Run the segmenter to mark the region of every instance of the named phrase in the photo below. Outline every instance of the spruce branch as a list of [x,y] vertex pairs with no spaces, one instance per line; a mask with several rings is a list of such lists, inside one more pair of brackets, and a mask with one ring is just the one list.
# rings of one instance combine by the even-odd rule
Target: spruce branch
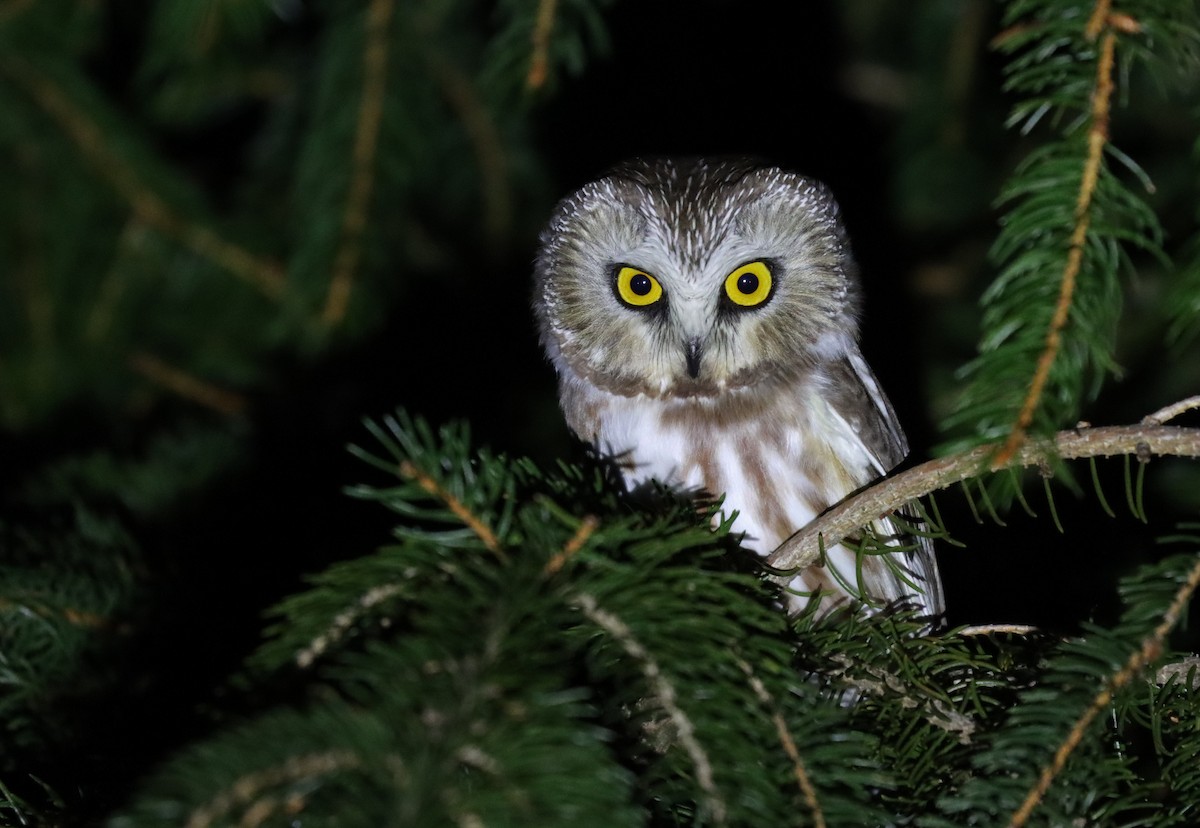
[[335,256],[330,283],[321,321],[328,326],[337,325],[344,318],[362,252],[363,236],[367,221],[386,91],[390,23],[394,7],[394,0],[371,0],[366,12],[365,36],[366,40],[363,56],[363,77],[351,163],[351,180],[342,217],[339,245]]
[[578,528],[562,549],[548,560],[543,570],[545,575],[552,575],[559,571],[565,564],[569,560],[582,549],[589,539],[599,526],[599,519],[592,515],[586,515],[580,523]]
[[557,0],[539,0],[534,27],[531,35],[532,49],[529,68],[526,78],[526,87],[532,91],[540,90],[547,80],[549,69],[549,50],[556,12]]
[[[243,808],[244,814],[240,824],[257,825],[280,806],[275,799],[265,797],[265,793],[282,785],[306,781],[314,785],[320,780],[335,773],[360,768],[363,760],[350,750],[332,750],[295,756],[275,766],[244,775],[188,816],[185,828],[205,828],[218,823],[225,824],[224,820],[234,809]],[[290,802],[289,807],[298,811],[303,809],[302,802]]]
[[162,197],[147,186],[128,163],[107,141],[102,128],[55,82],[22,59],[9,55],[0,62],[0,70],[26,89],[31,97],[59,126],[75,145],[80,153],[101,175],[123,200],[128,202],[133,214],[145,223],[231,274],[248,282],[269,298],[279,300],[284,292],[285,281],[281,266],[223,238],[210,228],[187,220],[168,205]]
[[[1113,77],[1116,35],[1110,30],[1104,32],[1096,65],[1089,126],[1087,133],[1087,150],[1074,211],[1074,226],[1070,236],[1068,256],[1061,276],[1059,292],[1043,348],[1019,414],[1008,436],[992,461],[993,468],[1004,467],[1023,443],[1050,376],[1050,371],[1061,347],[1061,335],[1070,314],[1092,215],[1092,202],[1097,187],[1104,149],[1107,142],[1110,104],[1114,88]],[[1093,41],[1108,23],[1110,0],[1099,0],[1085,30],[1086,37]]]
[[492,244],[500,244],[507,233],[512,221],[512,197],[504,142],[496,122],[472,80],[457,66],[435,49],[424,49],[423,57],[441,93],[464,129],[472,148],[481,178],[480,188],[483,200],[483,222],[485,235]]
[[132,370],[154,383],[179,396],[225,416],[236,416],[245,410],[247,403],[243,396],[215,385],[168,363],[155,355],[142,351],[129,355],[128,363]]
[[817,797],[816,789],[808,772],[795,741],[776,702],[762,681],[755,673],[750,664],[743,659],[737,658],[736,663],[746,675],[752,689],[758,699],[769,711],[781,745],[792,764],[793,775],[812,816],[813,825],[817,828],[825,828],[826,824],[825,816]]
[[705,748],[699,742],[692,721],[680,706],[676,690],[656,660],[637,639],[627,624],[614,614],[600,607],[594,597],[586,593],[580,593],[574,596],[573,602],[587,618],[611,636],[631,658],[637,662],[653,694],[653,700],[668,715],[673,727],[673,735],[692,761],[697,781],[705,798],[704,809],[717,824],[726,823],[726,805],[715,782],[712,763]]
[[1148,47],[1186,37],[1158,21],[1156,9],[1137,7],[1138,17],[1114,10],[1108,0],[1028,0],[1011,4],[1005,21],[1012,24],[995,42],[1008,56],[1006,89],[1020,94],[1007,123],[1029,133],[1041,120],[1048,120],[1055,134],[1027,155],[1010,176],[998,200],[1006,211],[989,255],[999,268],[996,278],[980,299],[983,317],[977,355],[959,374],[968,380],[942,426],[949,431],[968,431],[947,450],[995,442],[992,469],[1003,468],[1031,434],[1046,435],[1078,419],[1080,406],[1097,393],[1105,377],[1119,370],[1113,353],[1121,299],[1120,272],[1131,265],[1129,250],[1136,247],[1163,259],[1161,227],[1151,208],[1108,167],[1106,157],[1119,161],[1149,188],[1148,176],[1110,141],[1109,126],[1115,100],[1117,64],[1158,63]]
[[1111,703],[1116,692],[1145,670],[1148,665],[1162,655],[1166,637],[1176,625],[1200,583],[1200,557],[1198,557],[1162,617],[1161,621],[1130,656],[1123,667],[1113,675],[1072,727],[1063,743],[1056,749],[1053,759],[1041,772],[1037,781],[1007,824],[1012,828],[1021,828],[1026,825],[1031,815],[1065,765],[1072,752],[1078,747],[1090,725]]
[[409,460],[404,460],[399,467],[399,472],[402,477],[414,481],[425,491],[439,500],[475,534],[483,543],[485,547],[501,560],[507,560],[507,556],[491,528],[480,518],[471,512],[459,499],[439,485],[434,478],[420,469]]
[[[767,559],[768,566],[791,571],[811,565],[819,558],[822,549],[838,544],[864,526],[901,508],[910,501],[975,477],[986,471],[998,446],[989,444],[927,462],[881,481],[838,503],[784,542]],[[1017,449],[1010,465],[1047,467],[1054,458],[1077,459],[1123,455],[1141,458],[1153,455],[1200,458],[1200,429],[1160,425],[1133,425],[1129,426],[1091,427],[1061,431],[1045,442],[1027,443]],[[773,576],[779,583],[786,583],[790,576]]]
[[302,669],[307,669],[334,644],[339,642],[351,631],[358,620],[369,611],[388,600],[404,593],[404,588],[399,584],[389,583],[371,587],[350,606],[334,617],[329,626],[322,632],[311,640],[308,645],[295,654],[295,663]]

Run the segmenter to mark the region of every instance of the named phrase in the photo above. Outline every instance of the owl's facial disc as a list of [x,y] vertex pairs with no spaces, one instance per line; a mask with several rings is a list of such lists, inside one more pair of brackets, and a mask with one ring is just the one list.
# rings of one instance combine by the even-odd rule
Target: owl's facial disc
[[544,234],[536,268],[537,310],[543,343],[562,376],[575,378],[617,395],[681,398],[713,398],[795,378],[820,362],[836,358],[856,336],[856,296],[853,267],[834,203],[822,185],[778,169],[746,163],[634,164],[587,186],[563,201]]

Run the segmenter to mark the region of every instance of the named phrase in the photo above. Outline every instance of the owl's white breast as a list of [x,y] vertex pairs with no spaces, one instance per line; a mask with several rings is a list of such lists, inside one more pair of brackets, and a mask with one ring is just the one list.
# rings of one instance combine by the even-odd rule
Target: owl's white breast
[[730,392],[716,397],[664,398],[615,395],[564,373],[562,403],[570,427],[605,455],[616,459],[630,488],[654,479],[679,490],[703,490],[724,497],[723,512],[738,514],[732,530],[745,533],[743,545],[764,555],[842,496],[877,476],[872,459],[851,427],[826,404],[814,382]]

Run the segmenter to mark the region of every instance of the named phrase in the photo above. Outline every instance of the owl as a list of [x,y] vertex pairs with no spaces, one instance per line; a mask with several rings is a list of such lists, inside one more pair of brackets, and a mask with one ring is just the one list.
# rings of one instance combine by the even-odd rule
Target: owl
[[[534,277],[534,309],[544,350],[558,373],[560,403],[570,429],[618,466],[630,490],[654,481],[688,492],[701,490],[719,496],[746,548],[764,556],[833,503],[886,473],[904,458],[908,446],[890,405],[859,349],[857,319],[860,301],[856,270],[835,201],[822,183],[750,160],[664,159],[628,162],[561,201],[541,236]],[[859,600],[875,607],[905,597],[932,616],[943,612],[942,588],[932,547],[924,540],[913,551],[867,556],[838,545],[790,581],[788,607],[795,612],[820,595],[819,612]],[[884,536],[897,534],[885,518],[876,527]]]

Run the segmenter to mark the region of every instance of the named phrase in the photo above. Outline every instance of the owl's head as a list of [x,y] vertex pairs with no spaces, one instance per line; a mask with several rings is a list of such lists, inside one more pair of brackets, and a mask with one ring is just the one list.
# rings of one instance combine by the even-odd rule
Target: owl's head
[[559,372],[568,372],[616,394],[664,397],[711,396],[764,382],[793,379],[822,361],[839,357],[856,340],[857,278],[835,202],[821,183],[750,160],[686,160],[631,161],[561,201],[543,234],[535,272],[534,304],[544,347]]

